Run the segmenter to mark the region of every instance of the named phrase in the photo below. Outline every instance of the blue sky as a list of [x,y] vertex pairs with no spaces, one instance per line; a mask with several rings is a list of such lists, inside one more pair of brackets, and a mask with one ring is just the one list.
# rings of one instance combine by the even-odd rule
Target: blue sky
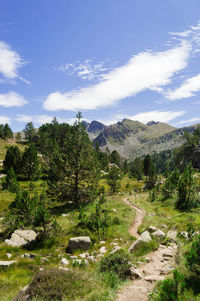
[[77,112],[81,111],[85,119],[90,121],[95,119],[110,124],[128,118],[146,123],[150,120],[166,122],[175,126],[180,127],[200,122],[199,108],[200,104],[200,0],[170,0],[166,1],[152,0],[40,0],[7,0],[0,3],[0,123],[8,122],[14,131],[22,130],[28,121],[33,121],[36,127],[46,122],[50,122],[55,115],[60,122],[72,122]]

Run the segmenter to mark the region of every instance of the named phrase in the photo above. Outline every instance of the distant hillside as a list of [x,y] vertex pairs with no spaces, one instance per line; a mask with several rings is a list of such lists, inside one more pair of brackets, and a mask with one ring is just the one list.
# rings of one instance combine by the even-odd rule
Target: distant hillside
[[125,119],[121,122],[108,126],[106,126],[101,123],[94,121],[86,127],[90,138],[94,143],[98,143],[102,150],[104,150],[107,148],[111,151],[116,150],[125,158],[133,159],[138,156],[146,155],[148,153],[152,154],[157,153],[164,150],[169,150],[179,146],[183,143],[183,139],[180,139],[185,131],[193,132],[197,125],[181,128],[176,128],[172,126],[165,123],[159,122],[149,121],[146,125],[140,122],[127,119]]

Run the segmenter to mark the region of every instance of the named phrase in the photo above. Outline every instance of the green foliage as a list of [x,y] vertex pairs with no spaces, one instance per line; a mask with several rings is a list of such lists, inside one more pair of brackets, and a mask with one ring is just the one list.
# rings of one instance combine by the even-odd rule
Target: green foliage
[[123,280],[125,280],[129,275],[130,277],[130,266],[131,268],[130,258],[129,254],[125,252],[125,251],[121,249],[116,252],[112,254],[110,254],[102,259],[100,263],[100,271],[103,272],[107,271],[116,273],[119,278]]
[[13,168],[11,166],[11,168],[8,172],[6,177],[2,184],[3,185],[3,189],[6,189],[10,191],[11,192],[16,193],[19,188],[19,184],[18,184],[16,175]]
[[84,210],[84,208],[81,209],[79,216],[79,221],[78,226],[89,229],[92,233],[97,233],[100,240],[105,236],[107,228],[111,222],[111,219],[109,215],[109,211],[103,206],[105,201],[104,199],[104,195],[102,195],[100,199],[95,202],[94,206],[94,210],[89,214],[87,214]]
[[39,196],[36,194],[33,196],[30,195],[28,191],[24,190],[18,190],[17,193],[15,200],[10,204],[9,209],[5,217],[5,221],[7,225],[14,229],[20,226],[24,226],[43,227],[43,231],[45,232],[47,226],[50,221],[50,214],[47,208],[46,196],[44,192]]
[[4,124],[6,125],[4,126],[1,125],[0,135],[1,134],[2,136],[0,137],[5,138],[13,138],[13,133],[11,129],[8,124]]
[[119,190],[120,186],[121,173],[119,168],[118,167],[114,165],[115,166],[112,166],[109,170],[107,178],[107,183],[110,187],[112,193],[116,193]]
[[163,281],[160,288],[159,295],[156,299],[156,301],[177,301],[182,299],[179,299],[179,292],[184,290],[185,286],[184,277],[185,276],[176,270],[174,270],[172,279],[167,279]]
[[[46,270],[39,272],[35,275],[26,292],[29,296],[30,299],[51,301],[54,300],[63,300],[64,297],[67,297],[67,300],[72,300],[79,296],[84,295],[84,293],[89,293],[91,288],[90,284],[84,280],[81,276],[74,272],[61,270],[57,269],[49,269],[51,270]],[[16,301],[21,300],[19,295],[19,299],[14,300]]]
[[17,142],[20,142],[22,138],[21,135],[21,133],[19,132],[17,132],[16,137]]
[[187,252],[185,256],[186,256],[186,265],[189,270],[194,272],[198,274],[200,274],[200,234],[194,241],[191,246],[189,251]]
[[141,158],[137,157],[134,161],[130,163],[130,175],[134,177],[138,180],[142,180],[144,174],[143,169],[143,160]]
[[21,172],[24,177],[29,180],[33,180],[38,178],[39,174],[39,162],[37,154],[37,150],[34,144],[31,143],[25,150],[22,157],[22,163]]
[[64,143],[64,148],[61,154],[60,159],[63,164],[58,163],[58,167],[59,166],[63,165],[61,172],[63,175],[61,180],[53,185],[50,190],[51,198],[60,202],[65,202],[70,201],[75,206],[94,200],[97,194],[97,189],[99,178],[99,165],[94,150],[87,134],[84,126],[81,121],[81,114],[77,114],[77,119],[73,126],[70,127],[70,132],[68,138]]
[[13,146],[9,147],[6,153],[5,159],[4,160],[3,165],[5,172],[8,172],[12,167],[16,174],[19,174],[21,170],[22,153],[21,153],[20,149],[16,146]]
[[115,150],[113,150],[110,155],[110,159],[109,157],[110,161],[110,163],[114,163],[115,164],[119,167],[121,166],[121,158],[119,153]]
[[25,127],[24,132],[26,141],[27,139],[29,143],[32,143],[34,140],[34,138],[36,134],[35,129],[32,122],[28,122]]
[[184,172],[180,178],[179,183],[178,181],[177,194],[176,207],[178,210],[185,211],[189,211],[197,206],[196,184],[195,182],[194,175],[194,171],[192,166],[191,163],[184,169]]

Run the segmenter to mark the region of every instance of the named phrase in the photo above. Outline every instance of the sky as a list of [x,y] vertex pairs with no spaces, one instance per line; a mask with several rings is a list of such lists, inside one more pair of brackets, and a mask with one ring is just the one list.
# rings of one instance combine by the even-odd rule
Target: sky
[[81,111],[86,121],[98,120],[108,125],[127,118],[145,123],[151,120],[165,122],[177,127],[188,126],[200,122],[200,0],[194,0],[83,0],[8,0],[0,2],[0,123],[9,123],[14,132],[23,130],[28,121],[32,121],[36,127],[52,120],[54,116],[61,122],[73,123],[77,112]]

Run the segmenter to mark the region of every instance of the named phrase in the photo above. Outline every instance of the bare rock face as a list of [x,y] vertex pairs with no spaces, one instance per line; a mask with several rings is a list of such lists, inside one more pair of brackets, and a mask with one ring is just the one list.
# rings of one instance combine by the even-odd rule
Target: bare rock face
[[77,250],[85,250],[85,251],[89,249],[91,245],[91,241],[89,236],[81,236],[83,237],[78,237],[70,238],[68,247],[70,251]]
[[149,226],[148,228],[149,232],[152,232],[150,233],[157,231],[157,227],[153,226]]
[[11,238],[10,239],[6,239],[5,242],[7,245],[15,247],[19,247],[28,245],[29,243],[35,241],[37,236],[37,233],[35,231],[31,230],[15,230],[11,236]]
[[139,270],[132,266],[131,266],[129,271],[130,271],[131,278],[132,277],[139,279],[142,279],[143,277],[143,276]]

